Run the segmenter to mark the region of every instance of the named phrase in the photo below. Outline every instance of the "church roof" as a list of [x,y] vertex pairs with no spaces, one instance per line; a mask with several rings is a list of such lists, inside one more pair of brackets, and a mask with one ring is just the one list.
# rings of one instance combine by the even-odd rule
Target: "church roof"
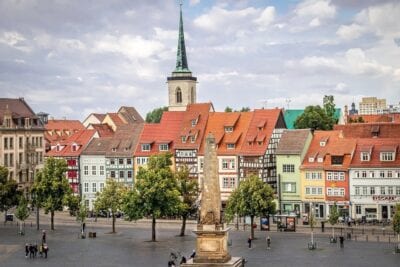
[[186,51],[185,45],[184,34],[183,24],[182,13],[182,3],[180,6],[180,14],[179,31],[178,46],[177,53],[176,68],[174,72],[190,72],[189,68],[188,67]]

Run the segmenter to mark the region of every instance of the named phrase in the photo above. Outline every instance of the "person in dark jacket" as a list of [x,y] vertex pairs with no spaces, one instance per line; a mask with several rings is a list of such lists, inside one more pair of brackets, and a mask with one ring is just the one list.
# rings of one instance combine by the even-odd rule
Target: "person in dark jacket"
[[45,257],[46,259],[48,254],[49,249],[47,245],[48,244],[44,244],[43,246],[43,250]]
[[252,242],[252,240],[250,236],[247,241],[248,245],[248,248],[251,248]]
[[28,258],[29,252],[29,245],[27,242],[25,245],[25,257]]

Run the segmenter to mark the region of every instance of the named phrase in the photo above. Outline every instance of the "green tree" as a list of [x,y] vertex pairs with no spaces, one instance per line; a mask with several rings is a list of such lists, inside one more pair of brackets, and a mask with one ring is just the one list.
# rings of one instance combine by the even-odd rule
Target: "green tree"
[[23,234],[23,230],[22,227],[25,220],[29,217],[30,213],[27,203],[27,201],[24,196],[21,196],[20,199],[19,203],[16,210],[15,215],[18,220],[20,220],[20,233]]
[[249,177],[244,181],[240,183],[238,188],[234,190],[228,200],[227,205],[225,211],[225,216],[228,221],[232,221],[236,215],[241,216],[250,216],[251,224],[251,238],[254,239],[254,230],[253,225],[255,216],[262,216],[268,215],[275,212],[275,208],[274,195],[273,189],[267,184],[262,181],[259,177],[254,175]]
[[332,95],[325,95],[323,99],[323,106],[326,113],[328,117],[334,119],[335,109],[334,96]]
[[178,189],[177,182],[171,168],[172,163],[171,159],[172,155],[169,153],[149,157],[150,158],[147,167],[140,167],[136,179],[135,187],[128,194],[125,203],[124,209],[123,209],[128,220],[136,220],[147,216],[152,218],[152,241],[156,242],[156,234],[155,230],[156,224],[156,219],[165,216],[177,215],[182,209],[182,203]]
[[163,112],[168,110],[168,107],[159,107],[161,108],[157,108],[151,111],[146,114],[146,122],[149,123],[159,123],[161,119]]
[[240,111],[238,112],[249,112],[250,111],[250,107],[242,107]]
[[329,130],[333,129],[333,126],[334,122],[331,117],[329,117],[326,113],[324,109],[323,109],[318,105],[316,106],[310,106],[306,107],[306,108],[303,114],[302,114],[296,119],[294,123],[294,127],[297,129],[303,129],[310,128],[316,130]]
[[225,112],[233,112],[233,109],[231,107],[227,106],[224,111]]
[[67,162],[63,159],[56,159],[51,157],[46,160],[44,168],[37,173],[35,178],[36,178],[32,188],[31,193],[35,195],[35,197],[40,206],[44,208],[46,214],[50,212],[51,218],[51,230],[54,230],[54,219],[55,211],[61,211],[66,203],[68,198],[72,192],[67,179],[66,180],[65,174],[67,170]]
[[339,213],[338,208],[336,202],[335,202],[330,211],[329,218],[329,222],[332,226],[332,237],[335,238],[334,227],[334,226],[338,221],[339,217]]
[[80,207],[80,197],[76,195],[71,194],[66,197],[66,203],[69,209],[69,212],[71,216],[77,215],[76,214]]
[[84,203],[84,201],[82,200],[78,207],[76,214],[76,219],[79,223],[80,221],[82,231],[83,233],[83,223],[85,223],[86,217],[87,219],[88,209]]
[[393,229],[394,231],[397,235],[397,240],[400,246],[400,204],[397,204],[396,206],[395,213],[393,217]]
[[107,179],[105,188],[101,193],[97,192],[95,201],[94,206],[96,212],[102,210],[106,210],[111,212],[112,222],[112,233],[115,233],[116,213],[122,210],[123,204],[124,199],[127,192],[127,188],[123,184],[116,181],[110,178],[111,179]]
[[186,165],[182,169],[178,170],[175,174],[178,184],[178,188],[183,204],[181,211],[180,209],[180,214],[182,218],[182,224],[180,233],[180,237],[185,235],[186,222],[188,217],[197,213],[198,208],[196,204],[197,199],[199,194],[199,188],[197,180],[189,177],[189,171]]
[[[8,177],[9,173],[7,168],[3,166],[0,166],[0,211],[5,213],[6,216],[8,210],[9,209],[17,205],[18,205],[19,197],[21,193],[22,192],[18,191],[18,186],[14,179],[8,179]],[[5,223],[6,221],[6,217],[5,218]]]

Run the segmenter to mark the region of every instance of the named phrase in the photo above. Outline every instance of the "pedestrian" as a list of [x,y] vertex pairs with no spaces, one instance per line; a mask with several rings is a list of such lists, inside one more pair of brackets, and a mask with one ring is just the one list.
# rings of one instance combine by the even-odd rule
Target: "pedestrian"
[[83,227],[83,232],[85,232],[85,225],[86,227],[85,222],[83,222],[82,229]]
[[34,247],[30,242],[29,247],[29,258],[33,258],[34,256]]
[[46,259],[48,254],[49,249],[46,243],[43,245],[43,249],[44,253]]
[[28,258],[29,252],[29,245],[27,242],[25,245],[25,257]]
[[248,243],[248,248],[250,249],[252,244],[252,240],[250,236],[247,241]]
[[42,244],[46,243],[46,233],[44,229],[42,232]]
[[39,247],[39,253],[40,257],[43,257],[43,247],[42,243]]
[[340,243],[340,247],[343,248],[344,248],[344,237],[342,236],[339,237]]
[[187,261],[185,256],[182,256],[182,258],[180,264],[186,263]]
[[190,256],[191,259],[195,257],[196,253],[196,252],[197,251],[193,250],[191,255]]
[[38,246],[36,242],[35,245],[33,247],[34,254],[34,258],[36,258],[38,250]]
[[168,261],[168,267],[175,267],[175,264],[173,260],[169,260],[171,261]]
[[266,239],[267,245],[267,249],[270,249],[271,241],[270,235],[269,237],[268,235]]

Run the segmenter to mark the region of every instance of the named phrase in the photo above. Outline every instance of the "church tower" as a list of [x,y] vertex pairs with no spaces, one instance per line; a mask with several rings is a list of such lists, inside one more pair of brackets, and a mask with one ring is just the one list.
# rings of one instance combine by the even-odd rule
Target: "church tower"
[[179,32],[177,54],[176,67],[171,76],[167,78],[169,99],[168,111],[185,111],[188,104],[196,103],[196,86],[197,78],[192,76],[192,74],[188,67],[185,44],[184,37],[183,23],[182,14],[182,4],[180,4],[180,13]]

